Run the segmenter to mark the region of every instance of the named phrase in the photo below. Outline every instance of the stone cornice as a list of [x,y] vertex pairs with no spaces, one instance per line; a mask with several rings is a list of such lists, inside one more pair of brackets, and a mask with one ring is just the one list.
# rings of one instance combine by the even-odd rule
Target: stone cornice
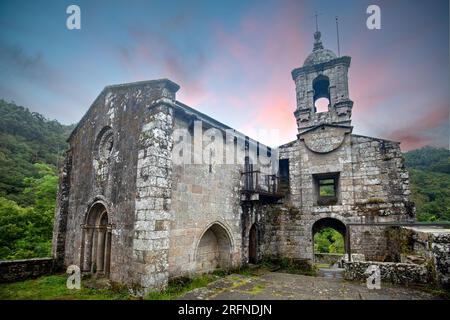
[[310,66],[309,66],[302,67],[294,69],[291,73],[293,81],[294,80],[299,76],[303,74],[308,74],[308,73],[321,71],[334,67],[335,65],[342,64],[349,68],[350,66],[351,61],[351,57],[347,56],[343,56],[336,59],[326,62]]

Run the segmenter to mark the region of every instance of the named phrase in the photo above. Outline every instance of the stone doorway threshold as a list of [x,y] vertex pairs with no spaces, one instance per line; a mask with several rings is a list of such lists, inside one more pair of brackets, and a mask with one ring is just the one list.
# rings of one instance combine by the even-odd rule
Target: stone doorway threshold
[[344,268],[330,267],[328,268],[318,268],[318,276],[321,277],[332,279],[343,279],[344,277],[343,278]]

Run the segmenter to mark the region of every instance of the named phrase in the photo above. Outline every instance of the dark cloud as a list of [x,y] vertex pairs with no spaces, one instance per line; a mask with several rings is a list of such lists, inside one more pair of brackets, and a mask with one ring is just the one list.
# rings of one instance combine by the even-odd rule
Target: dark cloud
[[22,48],[18,46],[13,46],[2,43],[0,43],[0,61],[2,62],[0,65],[2,73],[3,72],[13,71],[15,75],[20,75],[33,80],[46,79],[51,79],[55,78],[56,74],[43,60],[42,54],[38,52],[33,55],[26,54]]
[[[4,43],[0,43],[0,71],[4,82],[2,86],[7,87],[8,83],[7,78],[13,77],[20,80],[24,80],[36,86],[46,90],[60,97],[67,98],[80,103],[87,103],[81,97],[80,93],[71,82],[69,77],[64,73],[57,70],[47,63],[42,53],[38,52],[30,54],[25,51],[22,47],[15,45],[11,45]],[[16,87],[11,89],[17,90]]]

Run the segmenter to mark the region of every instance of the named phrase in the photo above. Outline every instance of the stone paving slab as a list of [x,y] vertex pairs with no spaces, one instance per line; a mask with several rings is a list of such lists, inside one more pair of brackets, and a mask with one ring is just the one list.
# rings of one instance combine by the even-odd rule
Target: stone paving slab
[[370,290],[362,283],[350,282],[339,279],[320,277],[315,277],[275,272],[271,272],[256,276],[251,276],[234,274],[218,280],[210,284],[206,287],[197,289],[187,293],[178,299],[187,300],[432,300],[440,298],[429,293],[413,288],[395,286],[388,284],[382,284],[381,290]]

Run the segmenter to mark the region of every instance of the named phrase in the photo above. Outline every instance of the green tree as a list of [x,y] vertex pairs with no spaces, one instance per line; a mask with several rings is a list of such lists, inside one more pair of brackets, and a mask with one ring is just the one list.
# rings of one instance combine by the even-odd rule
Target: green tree
[[15,201],[0,197],[0,259],[20,259],[51,256],[51,243],[54,213],[58,179],[55,173],[55,169],[45,164],[34,164],[39,175],[35,178],[26,178],[24,182],[25,188],[23,192],[25,196],[29,198],[32,205],[25,207],[19,206]]
[[24,178],[31,177],[37,178],[39,175],[38,168],[33,165],[36,163],[45,163],[57,167],[62,163],[63,154],[68,146],[66,140],[74,126],[66,126],[61,124],[54,120],[49,120],[37,113],[30,111],[26,108],[0,100],[0,196],[13,200],[22,206],[28,206],[33,204],[23,191],[26,186]]
[[334,229],[330,228],[325,228],[317,232],[314,236],[314,249],[316,253],[338,253],[343,254],[345,253],[344,244],[344,239],[342,235]]
[[417,219],[420,221],[450,221],[450,151],[446,149],[441,149],[430,147],[426,147],[405,153],[405,163],[408,168],[410,173],[411,195],[411,200],[415,203],[416,207]]

